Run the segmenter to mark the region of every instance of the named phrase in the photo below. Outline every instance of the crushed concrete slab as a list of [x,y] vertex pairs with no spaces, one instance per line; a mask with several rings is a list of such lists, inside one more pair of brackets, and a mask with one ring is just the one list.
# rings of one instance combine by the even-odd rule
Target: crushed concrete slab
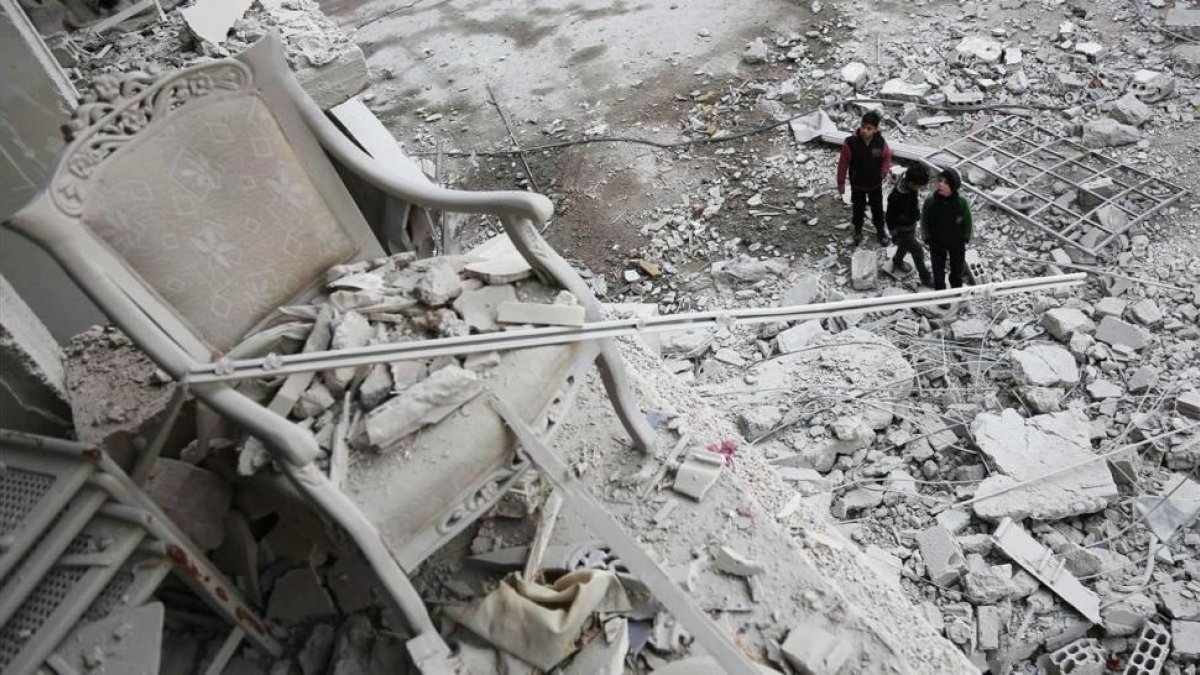
[[571,305],[513,302],[502,302],[497,309],[497,322],[503,324],[525,324],[559,326],[582,326],[586,319],[586,309],[581,305]]
[[450,365],[431,374],[425,379],[410,387],[370,412],[365,418],[366,436],[370,446],[379,449],[387,449],[396,441],[415,432],[425,426],[438,422],[478,395],[483,389],[483,384],[475,373],[454,365]]
[[917,535],[917,541],[929,580],[940,586],[946,586],[957,580],[966,570],[965,558],[959,545],[948,530],[940,526],[934,526],[923,531]]
[[810,320],[781,332],[776,338],[779,351],[784,354],[788,354],[799,351],[807,346],[815,339],[826,335],[827,333],[818,320]]
[[[1098,460],[1047,478],[1051,472],[1095,457],[1091,447],[1088,421],[1080,412],[1070,411],[1024,418],[1011,408],[999,414],[979,413],[972,424],[972,431],[981,452],[1001,474],[988,477],[977,486],[976,497],[983,497],[972,506],[978,516],[991,519],[1032,517],[1039,520],[1052,520],[1099,511],[1118,495],[1118,490],[1105,463]],[[986,498],[1021,482],[1034,479],[1038,482]]]
[[1097,329],[1095,336],[1097,340],[1113,346],[1121,345],[1134,350],[1144,349],[1149,343],[1149,337],[1142,329],[1112,316],[1105,316],[1102,320]]
[[155,461],[143,486],[146,492],[184,533],[203,551],[211,550],[221,545],[225,535],[225,520],[233,497],[231,483],[213,473],[182,461],[160,457]]
[[1096,326],[1081,310],[1063,307],[1050,310],[1043,314],[1041,321],[1042,325],[1052,336],[1061,341],[1068,341],[1074,332],[1091,333],[1095,331]]
[[1059,345],[1050,343],[1039,343],[1010,353],[1014,368],[1014,375],[1020,383],[1044,387],[1065,386],[1070,387],[1079,383],[1080,373],[1074,357],[1067,349]]

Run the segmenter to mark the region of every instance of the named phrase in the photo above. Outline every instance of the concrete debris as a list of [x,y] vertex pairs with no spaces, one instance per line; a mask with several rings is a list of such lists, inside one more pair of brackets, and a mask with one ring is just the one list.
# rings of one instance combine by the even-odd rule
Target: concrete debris
[[878,269],[875,251],[866,249],[857,249],[851,257],[851,285],[856,290],[868,290],[875,288]]
[[760,37],[751,42],[746,48],[742,56],[742,62],[751,65],[761,64],[766,62],[770,54],[769,49],[765,42]]
[[207,551],[221,546],[226,530],[225,523],[232,499],[232,488],[228,482],[213,473],[185,462],[166,458],[160,458],[155,461],[143,486],[148,496],[156,502],[167,516],[202,550]]
[[1141,329],[1113,316],[1105,316],[1101,321],[1096,331],[1096,339],[1113,346],[1123,346],[1133,350],[1140,350],[1149,345],[1149,336]]
[[499,330],[497,319],[499,306],[506,303],[517,303],[517,296],[513,286],[506,284],[484,286],[478,289],[466,290],[453,302],[453,308],[463,319],[471,329],[480,332],[489,332]]
[[317,573],[309,567],[305,566],[287,572],[275,582],[267,609],[267,618],[291,623],[295,623],[336,614],[336,610]]
[[1171,639],[1174,656],[1194,661],[1200,658],[1200,621],[1177,621],[1171,622]]
[[1153,111],[1130,91],[1114,102],[1109,112],[1115,120],[1121,123],[1135,127],[1140,127],[1153,117]]
[[1080,332],[1089,334],[1095,332],[1096,326],[1084,313],[1077,309],[1064,307],[1050,310],[1043,314],[1041,322],[1043,327],[1055,338],[1065,342],[1070,340],[1073,333]]
[[782,653],[788,664],[802,673],[837,673],[857,656],[856,642],[841,634],[835,628],[816,620],[791,628],[781,648]]
[[1166,662],[1166,657],[1170,650],[1172,635],[1166,628],[1152,621],[1147,621],[1144,626],[1134,647],[1122,675],[1158,675],[1162,670]]
[[547,304],[514,302],[503,302],[498,307],[497,322],[503,324],[525,324],[559,326],[583,326],[587,314],[585,308],[580,305]]
[[1141,134],[1137,127],[1121,123],[1114,119],[1108,118],[1103,118],[1085,123],[1083,127],[1083,136],[1082,141],[1084,145],[1094,148],[1112,147],[1133,144],[1140,140]]
[[1049,654],[1050,669],[1052,673],[1064,675],[1104,675],[1107,663],[1107,652],[1098,640],[1091,638],[1086,638],[1071,643]]
[[1030,385],[1047,387],[1058,386],[1073,386],[1079,383],[1080,374],[1075,359],[1068,350],[1058,345],[1048,343],[1032,344],[1024,349],[1011,352],[1015,376],[1019,382]]
[[1005,518],[998,526],[993,536],[997,547],[1091,622],[1097,624],[1101,622],[1099,597],[1081,584],[1078,579],[1065,570],[1058,559],[1013,521]]
[[806,347],[815,339],[828,335],[819,321],[813,320],[805,322],[781,332],[775,337],[779,351],[783,354],[789,354],[800,351]]
[[[1091,450],[1087,420],[1079,412],[1071,411],[1022,418],[1014,409],[1006,409],[999,415],[981,412],[970,426],[981,453],[1001,472],[978,484],[973,510],[981,517],[991,519],[1032,517],[1038,520],[1052,520],[1101,510],[1119,494],[1105,463],[1096,461],[1076,466],[1095,457]],[[1014,487],[1025,481],[1037,481],[1020,487]],[[1076,467],[1068,471],[1053,472],[1067,467]]]
[[10,429],[59,437],[65,435],[70,427],[71,412],[68,404],[63,351],[44,325],[4,277],[0,274],[0,407],[6,411],[4,426]]
[[714,559],[714,566],[722,572],[733,576],[750,577],[764,573],[766,569],[763,564],[749,558],[727,546],[720,546]]
[[454,365],[450,365],[435,372],[370,412],[365,419],[365,432],[368,445],[378,450],[385,450],[392,447],[394,443],[428,425],[437,423],[479,394],[483,389],[483,384],[475,373]]
[[698,501],[702,500],[719,478],[726,461],[722,455],[702,448],[695,448],[690,451],[676,471],[676,475],[672,487],[676,491]]
[[966,570],[965,558],[957,542],[948,530],[939,525],[925,530],[918,535],[917,540],[928,578],[939,586],[947,586],[956,581]]

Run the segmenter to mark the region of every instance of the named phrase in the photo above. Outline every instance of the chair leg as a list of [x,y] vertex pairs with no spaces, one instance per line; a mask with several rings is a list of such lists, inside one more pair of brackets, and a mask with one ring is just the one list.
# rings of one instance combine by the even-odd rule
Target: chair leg
[[610,340],[603,340],[597,363],[605,389],[619,419],[626,430],[630,434],[634,446],[644,454],[650,454],[653,449],[654,433],[639,407],[626,377],[624,364],[616,344]]

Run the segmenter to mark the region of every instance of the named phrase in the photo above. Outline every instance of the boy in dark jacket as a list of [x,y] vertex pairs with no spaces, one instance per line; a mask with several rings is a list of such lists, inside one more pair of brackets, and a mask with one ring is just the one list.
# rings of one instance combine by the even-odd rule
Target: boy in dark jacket
[[929,176],[926,167],[918,164],[907,169],[902,179],[888,197],[886,216],[886,222],[897,247],[893,260],[893,269],[906,274],[910,269],[903,259],[910,253],[922,284],[928,287],[933,287],[933,278],[926,266],[922,246],[916,236],[916,230],[921,218],[921,210],[919,202],[920,190],[928,184]]
[[841,147],[836,180],[839,195],[844,194],[848,173],[851,190],[852,220],[854,231],[854,245],[860,244],[862,239],[862,228],[868,200],[871,208],[872,220],[880,244],[886,246],[889,242],[884,226],[884,217],[882,199],[882,180],[889,175],[892,157],[890,148],[878,130],[881,117],[877,111],[868,111],[863,116],[856,132],[846,138]]
[[925,241],[930,249],[934,286],[939,291],[946,287],[945,271],[947,256],[949,259],[949,283],[952,288],[962,287],[965,265],[965,249],[973,234],[973,224],[969,203],[959,193],[961,178],[955,169],[946,169],[936,178],[934,194],[925,200],[921,216],[922,229]]

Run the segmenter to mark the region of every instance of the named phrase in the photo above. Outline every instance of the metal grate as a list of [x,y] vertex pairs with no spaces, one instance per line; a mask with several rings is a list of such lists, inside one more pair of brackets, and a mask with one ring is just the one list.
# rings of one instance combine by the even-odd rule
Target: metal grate
[[[943,147],[933,156],[957,168],[965,179],[964,185],[1001,210],[1084,252],[1095,255],[1119,236],[1183,196],[1183,187],[1111,158],[1020,116],[1001,116]],[[978,177],[988,186],[971,184],[972,176]]]
[[88,573],[88,568],[78,567],[56,567],[42,579],[38,585],[11,618],[0,630],[0,672],[5,671],[9,665],[20,653],[27,642],[34,637],[65,599],[73,592],[80,581]]
[[29,471],[8,466],[0,470],[0,536],[7,536],[17,531],[18,527],[54,485],[56,478],[52,475]]
[[97,596],[79,622],[84,624],[100,620],[108,616],[116,607],[124,602],[126,593],[133,584],[136,578],[135,574],[126,567],[121,569],[107,584],[101,593]]

